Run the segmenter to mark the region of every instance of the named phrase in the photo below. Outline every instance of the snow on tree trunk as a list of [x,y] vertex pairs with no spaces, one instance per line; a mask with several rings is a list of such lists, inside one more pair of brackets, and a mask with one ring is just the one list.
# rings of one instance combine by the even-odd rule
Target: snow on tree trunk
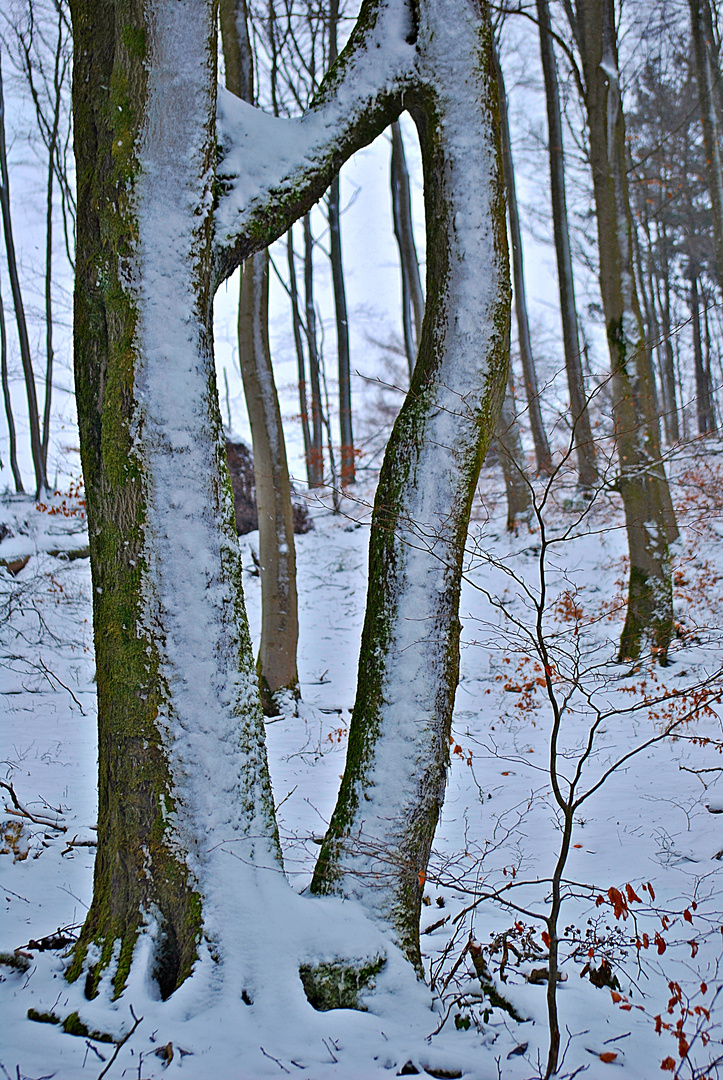
[[213,0],[130,0],[113,4],[72,0],[75,46],[74,115],[78,176],[78,266],[75,315],[76,378],[91,550],[99,717],[99,818],[93,901],[78,944],[69,977],[85,976],[86,995],[93,996],[107,968],[117,995],[124,987],[139,934],[151,939],[150,971],[165,998],[186,978],[203,945],[221,960],[234,950],[242,915],[237,864],[232,875],[221,842],[232,843],[247,876],[257,864],[280,865],[256,680],[243,604],[240,561],[217,402],[212,345],[210,258],[214,171],[216,43]]
[[623,501],[630,558],[630,571],[627,615],[620,642],[620,659],[637,657],[647,641],[663,661],[674,630],[669,544],[677,537],[675,516],[661,456],[659,425],[655,404],[654,379],[649,350],[645,338],[635,280],[631,234],[633,228],[627,186],[624,119],[620,95],[613,0],[586,0],[577,4],[578,39],[584,76],[600,259],[600,283],[611,363],[615,433],[619,467],[619,488]]
[[451,717],[458,676],[460,574],[470,508],[483,456],[494,430],[506,383],[509,322],[509,286],[491,30],[480,5],[449,0],[421,0],[418,6],[416,75],[403,100],[420,132],[425,181],[428,264],[426,308],[419,354],[408,394],[390,437],[376,497],[370,546],[370,582],[347,761],[337,805],[319,857],[312,888],[317,892],[358,897],[374,916],[391,925],[402,948],[420,970],[419,913],[429,853],[445,790]]

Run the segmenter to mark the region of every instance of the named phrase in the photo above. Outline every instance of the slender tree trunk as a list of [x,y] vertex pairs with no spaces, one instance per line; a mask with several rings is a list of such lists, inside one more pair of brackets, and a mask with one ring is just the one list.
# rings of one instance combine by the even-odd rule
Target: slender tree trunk
[[336,319],[339,387],[339,415],[341,442],[341,487],[345,488],[355,482],[355,456],[353,438],[351,388],[349,328],[341,244],[340,213],[340,184],[337,176],[329,188],[328,211],[330,234],[330,255]]
[[35,472],[36,496],[40,495],[47,487],[46,475],[43,463],[43,455],[38,405],[30,348],[15,251],[12,224],[8,166],[6,148],[4,116],[4,99],[2,73],[0,69],[0,200],[11,290],[13,298],[27,398],[32,458]]
[[[259,554],[262,603],[261,635],[257,665],[262,704],[266,713],[274,716],[280,709],[284,693],[299,697],[297,665],[298,621],[295,551],[290,483],[283,427],[272,367],[268,332],[269,256],[266,250],[251,257],[241,268],[238,325],[239,360],[251,430],[254,472],[259,529]],[[254,103],[253,60],[248,33],[246,0],[222,0],[220,11],[227,88],[238,97]]]
[[507,530],[514,533],[521,522],[529,522],[533,512],[532,492],[525,474],[523,452],[519,424],[517,418],[512,373],[510,369],[507,386],[495,434],[495,439],[499,454],[505,485],[507,505]]
[[[149,969],[141,977],[154,978],[164,999],[185,980],[196,961],[240,1001],[248,971],[243,935],[253,915],[242,902],[261,865],[281,868],[257,683],[244,609],[239,554],[214,373],[210,260],[215,182],[216,10],[212,0],[71,0],[75,49],[73,107],[78,186],[78,240],[75,303],[75,373],[91,552],[99,726],[99,810],[93,898],[67,977],[84,977],[87,997],[96,996],[104,971],[117,996],[124,988],[140,934],[150,949]],[[238,860],[229,876],[228,842]]]
[[675,368],[675,358],[672,339],[672,330],[670,316],[670,269],[667,246],[667,235],[663,227],[661,238],[663,242],[662,253],[662,263],[656,280],[658,303],[661,316],[662,338],[662,375],[661,380],[665,405],[665,427],[667,440],[670,446],[680,438],[676,387],[677,383]]
[[[338,174],[330,184],[328,204],[330,235],[330,255],[336,319],[339,387],[339,417],[341,441],[341,485],[344,489],[355,482],[355,460],[352,419],[350,348],[347,304],[342,255],[340,209],[340,182]],[[337,30],[339,15],[339,0],[330,0],[328,21],[329,41],[329,67],[336,61],[338,49],[337,40]]]
[[53,224],[53,204],[54,184],[61,104],[61,87],[60,68],[63,39],[63,14],[59,11],[58,34],[55,56],[53,87],[54,92],[53,115],[48,142],[48,169],[46,189],[46,246],[45,291],[46,353],[45,393],[42,438],[42,449],[43,469],[46,476],[50,432],[53,370],[54,364],[52,290]]
[[0,368],[5,411],[8,429],[10,465],[17,494],[25,492],[17,459],[17,445],[16,434],[8,374],[8,355],[6,327],[2,295],[0,295]]
[[[391,925],[403,949],[420,971],[419,915],[430,849],[443,798],[449,754],[449,735],[459,664],[459,588],[469,514],[482,460],[493,433],[507,382],[509,306],[504,198],[496,126],[497,94],[492,55],[492,32],[482,9],[445,0],[420,0],[415,85],[404,92],[404,102],[420,132],[426,197],[427,299],[419,354],[408,393],[390,436],[377,492],[370,543],[370,582],[360,655],[357,695],[350,727],[348,756],[337,803],[311,885],[314,891],[358,897],[369,911]],[[475,191],[475,213],[469,214],[469,187]]]
[[537,0],[537,7],[542,65],[545,87],[548,128],[552,213],[557,265],[564,352],[580,488],[592,491],[597,481],[597,470],[595,462],[595,450],[587,404],[581,358],[580,340],[576,305],[565,185],[563,136],[557,68],[551,29],[548,0]]
[[669,544],[677,535],[674,511],[661,458],[658,420],[654,403],[652,366],[646,343],[635,284],[632,243],[632,222],[627,185],[624,119],[620,95],[613,2],[609,0],[585,0],[576,4],[578,39],[584,76],[600,259],[600,283],[611,363],[615,433],[620,473],[619,484],[624,506],[630,559],[630,573],[627,616],[620,643],[620,658],[636,658],[647,640],[663,661],[674,630]]
[[722,75],[712,38],[712,18],[708,0],[688,0],[690,9],[693,50],[707,163],[708,185],[711,203],[715,256],[719,288],[723,290],[723,134],[717,103],[720,90],[716,84],[721,82]]
[[293,229],[289,229],[287,236],[287,257],[290,285],[289,289],[293,332],[297,361],[297,369],[301,422],[307,478],[309,488],[315,486],[315,474],[312,466],[311,439],[306,384],[305,359],[302,332],[302,324],[299,307],[298,285],[296,271],[296,260],[293,243]]
[[400,121],[395,121],[391,126],[392,147],[391,162],[391,188],[394,231],[399,251],[402,285],[402,311],[404,342],[408,363],[410,379],[415,365],[424,314],[424,299],[413,229],[410,185]]
[[535,450],[538,473],[551,474],[553,468],[550,450],[542,418],[540,406],[541,401],[532,351],[527,308],[523,261],[523,250],[515,183],[506,95],[502,70],[497,59],[496,67],[499,86],[500,122],[503,168],[510,232],[514,288],[514,298],[518,332],[518,339],[529,418]]
[[710,388],[703,353],[700,314],[700,302],[697,273],[693,272],[690,277],[689,290],[689,303],[692,327],[696,396],[696,406],[698,425],[698,434],[703,435],[711,433],[714,428],[711,415],[711,405]]
[[311,487],[319,487],[323,485],[323,421],[319,358],[316,325],[316,313],[314,295],[313,260],[313,240],[311,228],[310,215],[306,214],[303,219],[304,251],[304,289],[305,325],[309,363],[311,398],[311,439],[310,462]]

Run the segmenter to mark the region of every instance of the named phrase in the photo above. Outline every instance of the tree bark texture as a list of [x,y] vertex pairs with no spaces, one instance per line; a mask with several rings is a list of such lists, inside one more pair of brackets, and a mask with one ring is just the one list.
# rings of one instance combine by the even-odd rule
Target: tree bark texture
[[72,0],[75,51],[73,112],[78,173],[78,237],[75,303],[75,373],[91,552],[99,723],[99,815],[93,898],[68,977],[84,976],[87,997],[97,993],[100,976],[108,970],[116,995],[123,991],[140,931],[152,941],[150,972],[165,998],[184,981],[200,953],[211,951],[241,993],[243,974],[223,965],[245,921],[220,843],[233,837],[247,867],[280,862],[264,743],[263,724],[243,603],[240,564],[213,368],[210,271],[216,60],[215,8],[211,0]]
[[540,46],[546,98],[552,213],[557,266],[564,353],[580,488],[592,491],[597,480],[595,452],[585,391],[576,305],[565,186],[563,133],[556,62],[550,20],[548,0],[537,0]]
[[510,234],[514,288],[514,298],[518,332],[518,340],[529,419],[535,449],[537,472],[548,475],[552,473],[552,459],[540,408],[541,401],[532,349],[526,300],[522,239],[516,190],[507,104],[503,75],[499,61],[495,60],[499,89],[499,102],[502,155]]
[[419,269],[419,262],[414,238],[409,174],[407,169],[403,138],[399,121],[395,121],[391,126],[392,149],[391,160],[391,182],[393,225],[399,252],[402,284],[402,312],[404,343],[411,378],[416,360],[424,314],[424,296]]
[[635,281],[631,233],[633,228],[627,185],[624,118],[620,96],[613,0],[588,0],[576,4],[578,39],[584,77],[600,260],[600,283],[611,363],[615,434],[619,465],[619,486],[624,506],[630,561],[627,615],[620,643],[620,658],[637,658],[645,642],[664,660],[674,630],[669,543],[678,536],[674,512],[660,452],[660,440],[649,349],[646,342]]
[[443,0],[424,0],[419,4],[416,74],[403,99],[420,132],[425,183],[428,248],[427,300],[419,354],[409,390],[389,440],[376,497],[370,544],[370,582],[346,766],[336,806],[311,885],[314,891],[358,897],[370,912],[392,926],[399,944],[420,970],[419,913],[430,849],[444,794],[451,718],[458,675],[459,649],[458,607],[462,560],[470,508],[482,459],[493,433],[506,384],[509,305],[504,199],[497,137],[498,109],[490,27],[480,6]]

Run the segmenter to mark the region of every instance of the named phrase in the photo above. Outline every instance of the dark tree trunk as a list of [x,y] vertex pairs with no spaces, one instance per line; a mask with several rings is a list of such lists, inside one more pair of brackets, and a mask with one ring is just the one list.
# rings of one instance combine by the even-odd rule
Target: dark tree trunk
[[565,187],[563,135],[556,61],[551,30],[548,0],[537,0],[541,56],[545,86],[548,127],[548,148],[550,164],[551,200],[557,265],[564,352],[580,488],[591,491],[597,482],[595,450],[585,392],[576,304]]
[[[352,418],[350,350],[348,315],[342,253],[340,211],[340,180],[336,175],[329,189],[328,209],[330,233],[330,255],[336,319],[339,393],[339,415],[341,442],[341,487],[345,488],[355,482],[355,460]],[[328,24],[329,34],[329,67],[337,59],[337,30],[339,15],[338,0],[330,0]]]
[[[267,249],[251,257],[241,268],[238,325],[239,359],[251,431],[259,533],[259,555],[262,598],[262,626],[257,666],[262,703],[266,714],[273,715],[279,712],[284,695],[299,696],[296,656],[298,637],[296,570],[291,491],[284,434],[271,360],[268,328],[269,256]],[[246,0],[222,0],[221,25],[227,88],[237,96],[254,104],[253,61],[248,33]]]
[[503,75],[499,61],[495,60],[499,88],[500,126],[504,177],[510,233],[514,289],[514,298],[518,332],[518,340],[528,412],[535,451],[538,473],[551,474],[553,468],[550,450],[542,418],[540,405],[541,401],[531,344],[524,275],[522,238],[519,218],[506,96]]
[[8,376],[8,359],[7,336],[3,301],[0,293],[0,366],[5,411],[8,428],[9,450],[10,464],[16,491],[18,493],[24,493],[22,478],[17,459],[17,445],[16,434]]
[[580,0],[576,6],[576,25],[584,78],[598,234],[601,292],[611,364],[616,445],[620,472],[619,485],[624,505],[630,561],[627,617],[621,638],[620,658],[636,658],[647,641],[663,661],[674,631],[669,544],[677,535],[674,511],[661,458],[658,419],[655,408],[653,374],[636,291],[632,243],[632,224],[626,174],[625,126],[620,95],[613,1],[609,0]]
[[43,453],[37,396],[22,294],[19,277],[13,235],[4,117],[5,113],[2,74],[0,69],[0,206],[2,217],[9,275],[17,326],[28,406],[32,458],[35,474],[37,498],[47,487],[46,473],[43,463]]
[[415,365],[424,314],[424,299],[413,229],[410,185],[400,121],[395,121],[391,126],[392,147],[391,162],[391,188],[394,231],[399,251],[402,285],[402,312],[404,341],[410,379]]
[[316,312],[314,294],[313,245],[310,215],[306,214],[303,219],[304,251],[304,294],[305,326],[309,366],[311,397],[311,442],[309,462],[310,487],[321,487],[324,482],[323,449],[323,416],[320,369],[316,323]]

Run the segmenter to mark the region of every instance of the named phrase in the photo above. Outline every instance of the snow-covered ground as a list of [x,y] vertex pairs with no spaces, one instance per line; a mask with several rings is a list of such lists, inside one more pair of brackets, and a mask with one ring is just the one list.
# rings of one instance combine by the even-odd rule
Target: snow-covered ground
[[[3,498],[0,520],[0,558],[14,570],[0,569],[0,686],[3,701],[2,760],[3,799],[0,951],[16,956],[19,967],[0,966],[0,1069],[7,1078],[154,1077],[164,1075],[241,1080],[267,1076],[366,1078],[427,1071],[432,1075],[521,1080],[544,1073],[548,1035],[545,985],[538,981],[547,959],[544,922],[562,834],[549,780],[552,709],[540,660],[529,641],[543,553],[547,591],[545,630],[554,690],[572,695],[560,726],[557,766],[569,778],[596,723],[594,743],[581,778],[581,794],[621,763],[575,811],[570,853],[562,875],[560,1019],[564,1060],[560,1075],[603,1078],[621,1067],[629,1077],[714,1076],[722,1041],[719,966],[723,947],[721,731],[719,711],[723,579],[722,461],[715,444],[699,444],[672,463],[682,536],[675,553],[676,609],[681,631],[667,668],[615,663],[625,579],[625,539],[617,496],[602,493],[585,516],[563,474],[555,482],[544,515],[548,538],[568,536],[544,553],[538,527],[507,535],[501,479],[495,466],[483,470],[473,521],[461,609],[464,629],[447,798],[426,883],[422,942],[432,993],[398,997],[383,976],[366,1012],[260,1013],[250,1024],[226,1005],[213,1024],[204,1009],[154,1000],[152,988],[132,983],[108,1012],[106,1029],[119,1039],[144,1017],[120,1048],[27,1020],[28,1009],[67,1015],[74,994],[62,980],[68,949],[90,901],[94,847],[96,739],[88,559],[83,557],[82,491],[56,497],[44,511],[17,497]],[[299,893],[306,888],[342,772],[364,603],[369,490],[340,517],[317,503],[314,531],[297,538],[301,635],[299,659],[303,698],[298,714],[270,720],[266,730],[288,878]],[[258,633],[260,580],[248,571],[245,584],[252,633]],[[520,1021],[484,994],[485,969]],[[280,927],[280,941],[303,934],[305,904],[328,902],[299,899],[299,925]],[[243,538],[246,568],[257,536]]]

